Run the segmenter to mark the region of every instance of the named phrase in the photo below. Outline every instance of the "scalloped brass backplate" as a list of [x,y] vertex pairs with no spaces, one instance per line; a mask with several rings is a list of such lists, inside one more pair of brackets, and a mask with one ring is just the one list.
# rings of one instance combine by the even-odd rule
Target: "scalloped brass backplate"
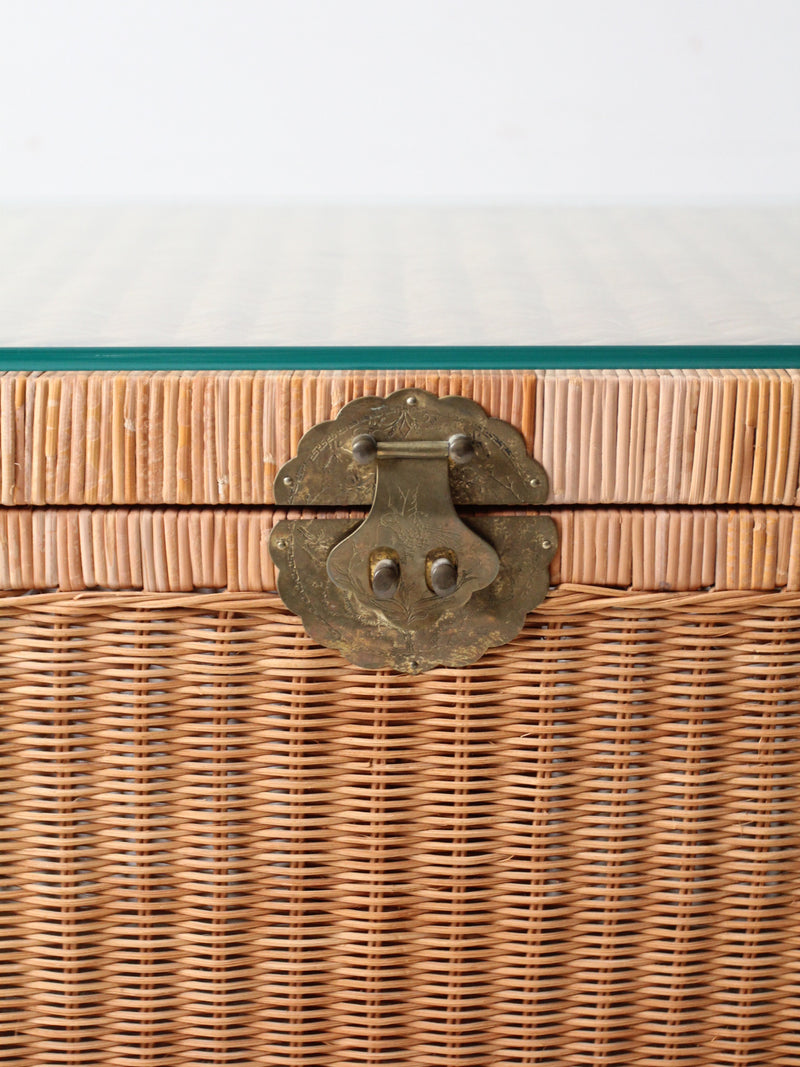
[[350,508],[371,505],[364,520],[322,518],[280,521],[273,530],[269,548],[279,573],[278,590],[287,607],[300,616],[309,635],[361,667],[416,673],[441,665],[459,667],[475,662],[488,648],[504,644],[521,630],[527,613],[543,599],[549,586],[549,564],[556,551],[557,533],[552,519],[530,513],[501,516],[458,514],[458,507],[519,507],[543,503],[548,493],[544,469],[528,456],[522,435],[508,423],[489,417],[477,403],[462,397],[439,398],[422,390],[403,389],[386,398],[364,397],[345,406],[335,420],[314,426],[301,440],[297,456],[282,467],[275,481],[275,501],[281,505]]

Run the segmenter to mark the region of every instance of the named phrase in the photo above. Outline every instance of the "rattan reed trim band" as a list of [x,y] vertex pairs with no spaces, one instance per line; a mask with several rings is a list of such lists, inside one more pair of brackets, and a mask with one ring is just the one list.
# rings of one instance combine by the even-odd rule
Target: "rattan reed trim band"
[[[275,590],[275,572],[267,549],[271,530],[279,519],[313,514],[272,509],[150,509],[146,508],[20,509],[0,509],[0,590],[142,589],[148,591],[187,591],[203,589],[258,592]],[[577,583],[646,591],[714,589],[800,590],[800,511],[785,509],[598,509],[548,509],[559,527],[560,549],[551,567],[552,584]]]
[[6,373],[0,376],[0,503],[5,505],[216,504],[270,504],[273,474],[294,452],[303,432],[319,421],[332,418],[349,399],[410,386],[473,397],[491,414],[520,427],[532,452],[550,474],[552,503],[796,505],[800,503],[800,370],[672,371],[499,371],[251,372]]

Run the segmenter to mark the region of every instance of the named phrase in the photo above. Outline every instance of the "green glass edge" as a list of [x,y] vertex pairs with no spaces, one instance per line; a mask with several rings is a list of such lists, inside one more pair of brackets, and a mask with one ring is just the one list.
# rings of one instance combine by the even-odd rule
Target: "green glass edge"
[[93,370],[217,370],[250,369],[294,370],[353,369],[567,369],[800,368],[800,344],[781,345],[535,346],[303,347],[240,347],[22,348],[0,347],[0,371]]

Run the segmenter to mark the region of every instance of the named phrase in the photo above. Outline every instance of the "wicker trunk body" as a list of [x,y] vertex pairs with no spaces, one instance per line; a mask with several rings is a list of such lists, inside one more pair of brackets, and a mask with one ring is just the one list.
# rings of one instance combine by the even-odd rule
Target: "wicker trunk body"
[[[0,377],[0,591],[0,761],[4,778],[0,814],[0,1061],[16,1067],[182,1065],[509,1067],[513,1065],[795,1065],[800,1057],[800,371],[646,371],[6,373]],[[273,524],[288,514],[272,505],[272,479],[306,430],[352,399],[409,386],[468,396],[518,427],[548,473],[561,547],[551,569],[551,591],[516,639],[465,669],[438,669],[415,677],[359,669],[311,641],[278,598],[267,543]]]

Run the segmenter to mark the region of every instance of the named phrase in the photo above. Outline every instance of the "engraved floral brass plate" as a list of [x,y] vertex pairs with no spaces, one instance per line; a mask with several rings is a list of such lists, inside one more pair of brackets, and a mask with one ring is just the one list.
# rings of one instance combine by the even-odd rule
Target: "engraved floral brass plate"
[[416,673],[438,666],[464,666],[477,660],[488,648],[504,644],[521,630],[526,614],[544,598],[549,584],[549,564],[556,552],[556,529],[551,518],[535,515],[459,515],[455,507],[528,506],[544,502],[548,481],[542,467],[528,456],[522,436],[510,424],[489,417],[477,403],[461,397],[438,398],[421,390],[405,389],[385,398],[367,397],[349,403],[333,421],[314,426],[301,440],[297,456],[282,468],[275,481],[275,503],[296,506],[372,507],[363,521],[325,518],[280,521],[273,531],[269,548],[279,572],[278,590],[287,606],[301,617],[310,636],[360,666]]

